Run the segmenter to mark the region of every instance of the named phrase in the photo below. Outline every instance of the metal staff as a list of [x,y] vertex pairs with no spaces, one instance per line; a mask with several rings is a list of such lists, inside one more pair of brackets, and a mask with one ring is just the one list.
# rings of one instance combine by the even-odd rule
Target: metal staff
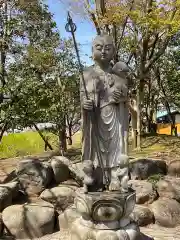
[[85,93],[87,99],[89,99],[88,97],[88,93],[86,88],[85,81],[84,77],[83,70],[80,59],[80,57],[76,41],[75,36],[75,34],[74,34],[77,28],[71,17],[69,12],[68,11],[67,24],[66,23],[65,28],[67,32],[71,32],[72,36],[75,49],[77,57],[78,62],[79,64],[79,68],[82,79],[84,89]]
[[[82,80],[85,93],[86,99],[89,100],[88,94],[85,82],[83,71],[83,67],[80,60],[79,50],[78,49],[75,37],[75,32],[77,28],[71,17],[69,12],[68,11],[67,24],[65,26],[66,31],[71,33],[72,35],[74,45],[78,61],[79,65],[80,72]],[[103,175],[106,183],[105,183],[107,188],[109,184],[109,180],[107,176],[105,171],[103,162],[102,157],[98,150],[100,149],[100,147],[99,142],[97,137],[95,135],[95,139],[96,143],[95,145],[97,148],[97,155],[99,164],[102,170]],[[97,129],[95,114],[96,116],[96,109],[94,105],[93,109],[93,113],[94,113],[92,117],[92,122],[95,128],[95,133],[98,132],[98,127]]]

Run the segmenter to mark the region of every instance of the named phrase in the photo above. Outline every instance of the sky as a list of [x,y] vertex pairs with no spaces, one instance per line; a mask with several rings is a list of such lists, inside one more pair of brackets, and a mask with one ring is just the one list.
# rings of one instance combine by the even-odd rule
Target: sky
[[[92,64],[92,60],[90,59],[91,55],[91,45],[92,41],[96,34],[95,28],[91,22],[82,18],[77,18],[73,16],[73,20],[77,27],[77,29],[75,33],[77,41],[77,42],[81,44],[80,52],[81,60],[81,61],[87,63],[85,64],[90,65]],[[71,33],[67,33],[65,29],[65,25],[67,21],[67,15],[68,7],[66,6],[58,0],[47,0],[47,3],[49,7],[49,11],[54,14],[54,19],[57,25],[61,38],[66,38],[71,37]]]

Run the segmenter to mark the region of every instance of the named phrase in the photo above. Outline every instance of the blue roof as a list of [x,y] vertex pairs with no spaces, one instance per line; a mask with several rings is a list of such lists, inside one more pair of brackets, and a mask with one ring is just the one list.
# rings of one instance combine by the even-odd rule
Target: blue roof
[[[157,118],[158,118],[168,115],[168,113],[165,109],[165,111],[157,111]],[[171,113],[178,111],[177,109],[171,109]]]

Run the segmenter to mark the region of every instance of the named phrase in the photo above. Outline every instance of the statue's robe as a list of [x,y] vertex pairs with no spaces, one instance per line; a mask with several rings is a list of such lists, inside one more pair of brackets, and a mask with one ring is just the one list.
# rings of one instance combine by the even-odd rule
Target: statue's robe
[[[95,167],[100,166],[97,155],[100,154],[103,160],[103,164],[105,169],[110,169],[118,166],[120,161],[121,154],[127,154],[127,147],[128,125],[129,123],[128,118],[127,95],[127,87],[124,83],[125,81],[116,75],[111,73],[113,69],[109,68],[108,72],[105,72],[97,66],[92,66],[84,70],[84,78],[87,91],[88,94],[88,98],[93,100],[95,105],[96,110],[95,115],[95,122],[96,126],[92,125],[92,120],[94,112],[83,109],[83,102],[86,97],[82,79],[80,83],[80,95],[82,107],[82,160],[93,160]],[[112,95],[114,90],[120,88],[121,88],[124,96],[122,96],[119,104],[115,103]]]

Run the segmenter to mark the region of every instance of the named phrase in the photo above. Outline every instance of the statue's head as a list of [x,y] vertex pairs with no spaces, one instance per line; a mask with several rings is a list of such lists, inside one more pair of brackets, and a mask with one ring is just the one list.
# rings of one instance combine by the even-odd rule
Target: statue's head
[[115,48],[114,44],[113,39],[111,36],[107,35],[99,35],[94,39],[92,49],[93,60],[99,63],[110,63],[111,59],[112,60],[115,53]]

